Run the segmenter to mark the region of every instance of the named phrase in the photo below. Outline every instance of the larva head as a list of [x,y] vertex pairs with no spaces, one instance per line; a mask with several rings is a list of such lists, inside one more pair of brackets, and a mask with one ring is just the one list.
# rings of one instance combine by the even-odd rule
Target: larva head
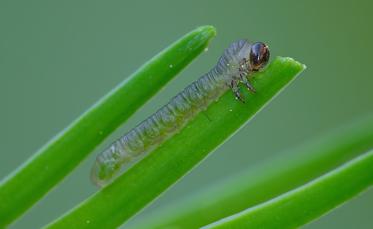
[[265,67],[268,62],[270,57],[270,53],[269,49],[267,45],[261,42],[255,42],[251,47],[249,56],[249,60],[250,66],[253,71],[257,71],[264,67]]

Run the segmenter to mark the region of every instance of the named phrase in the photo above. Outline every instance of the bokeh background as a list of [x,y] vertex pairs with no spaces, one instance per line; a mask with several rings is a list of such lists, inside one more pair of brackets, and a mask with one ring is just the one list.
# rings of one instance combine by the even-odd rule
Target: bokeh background
[[[185,196],[225,177],[243,170],[291,147],[315,137],[334,128],[373,113],[373,79],[370,68],[373,48],[372,13],[372,3],[365,1],[249,1],[135,1],[79,1],[75,0],[55,1],[21,1],[1,0],[0,8],[0,178],[5,176],[33,154],[39,148],[117,84],[127,77],[139,66],[162,49],[189,31],[200,25],[210,24],[216,26],[218,35],[211,44],[208,52],[204,53],[196,60],[175,80],[106,141],[76,170],[10,228],[38,228],[67,210],[97,190],[89,181],[89,170],[95,156],[106,145],[153,112],[189,83],[211,68],[224,49],[233,41],[239,38],[248,38],[253,41],[264,41],[269,44],[273,55],[292,56],[309,67],[300,78],[289,87],[243,129],[142,213],[138,217]],[[373,228],[373,193],[372,189],[313,223],[304,228]]]

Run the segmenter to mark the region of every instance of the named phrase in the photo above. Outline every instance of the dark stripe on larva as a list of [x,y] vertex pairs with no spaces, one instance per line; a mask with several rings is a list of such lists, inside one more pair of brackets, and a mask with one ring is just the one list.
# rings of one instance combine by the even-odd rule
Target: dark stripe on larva
[[229,84],[233,77],[237,77],[240,62],[243,58],[247,58],[250,51],[250,44],[245,40],[240,40],[232,44],[224,53],[220,58],[216,66],[207,73],[186,87],[183,91],[178,94],[168,103],[112,144],[107,149],[97,156],[95,164],[92,171],[92,179],[97,185],[101,186],[106,184],[119,174],[123,167],[140,158],[157,146],[178,132],[194,117],[201,111],[206,109],[208,105],[219,98],[225,91],[229,89]]

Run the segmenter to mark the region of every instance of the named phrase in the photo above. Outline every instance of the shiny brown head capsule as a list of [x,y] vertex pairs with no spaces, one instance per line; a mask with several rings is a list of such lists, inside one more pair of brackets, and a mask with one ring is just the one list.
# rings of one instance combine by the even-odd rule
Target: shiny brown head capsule
[[264,67],[268,62],[270,57],[270,53],[269,49],[267,45],[261,42],[256,42],[251,46],[250,55],[250,59],[249,59],[251,70],[256,71],[257,71]]

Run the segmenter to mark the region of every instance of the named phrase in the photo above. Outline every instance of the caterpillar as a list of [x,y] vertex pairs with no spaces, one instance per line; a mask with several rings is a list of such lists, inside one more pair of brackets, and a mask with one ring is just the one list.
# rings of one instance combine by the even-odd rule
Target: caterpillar
[[222,94],[231,89],[236,99],[244,103],[244,100],[239,89],[239,83],[243,83],[250,92],[256,92],[249,80],[253,73],[265,67],[269,60],[270,54],[268,46],[262,42],[250,43],[246,40],[240,40],[233,43],[227,48],[219,59],[217,64],[207,73],[192,83],[174,97],[165,105],[120,138],[114,142],[104,151],[97,156],[96,160],[91,172],[91,179],[97,186],[102,187],[109,183],[123,171],[125,167],[134,162],[178,132],[192,119],[200,112],[206,109],[208,105],[217,100]]

